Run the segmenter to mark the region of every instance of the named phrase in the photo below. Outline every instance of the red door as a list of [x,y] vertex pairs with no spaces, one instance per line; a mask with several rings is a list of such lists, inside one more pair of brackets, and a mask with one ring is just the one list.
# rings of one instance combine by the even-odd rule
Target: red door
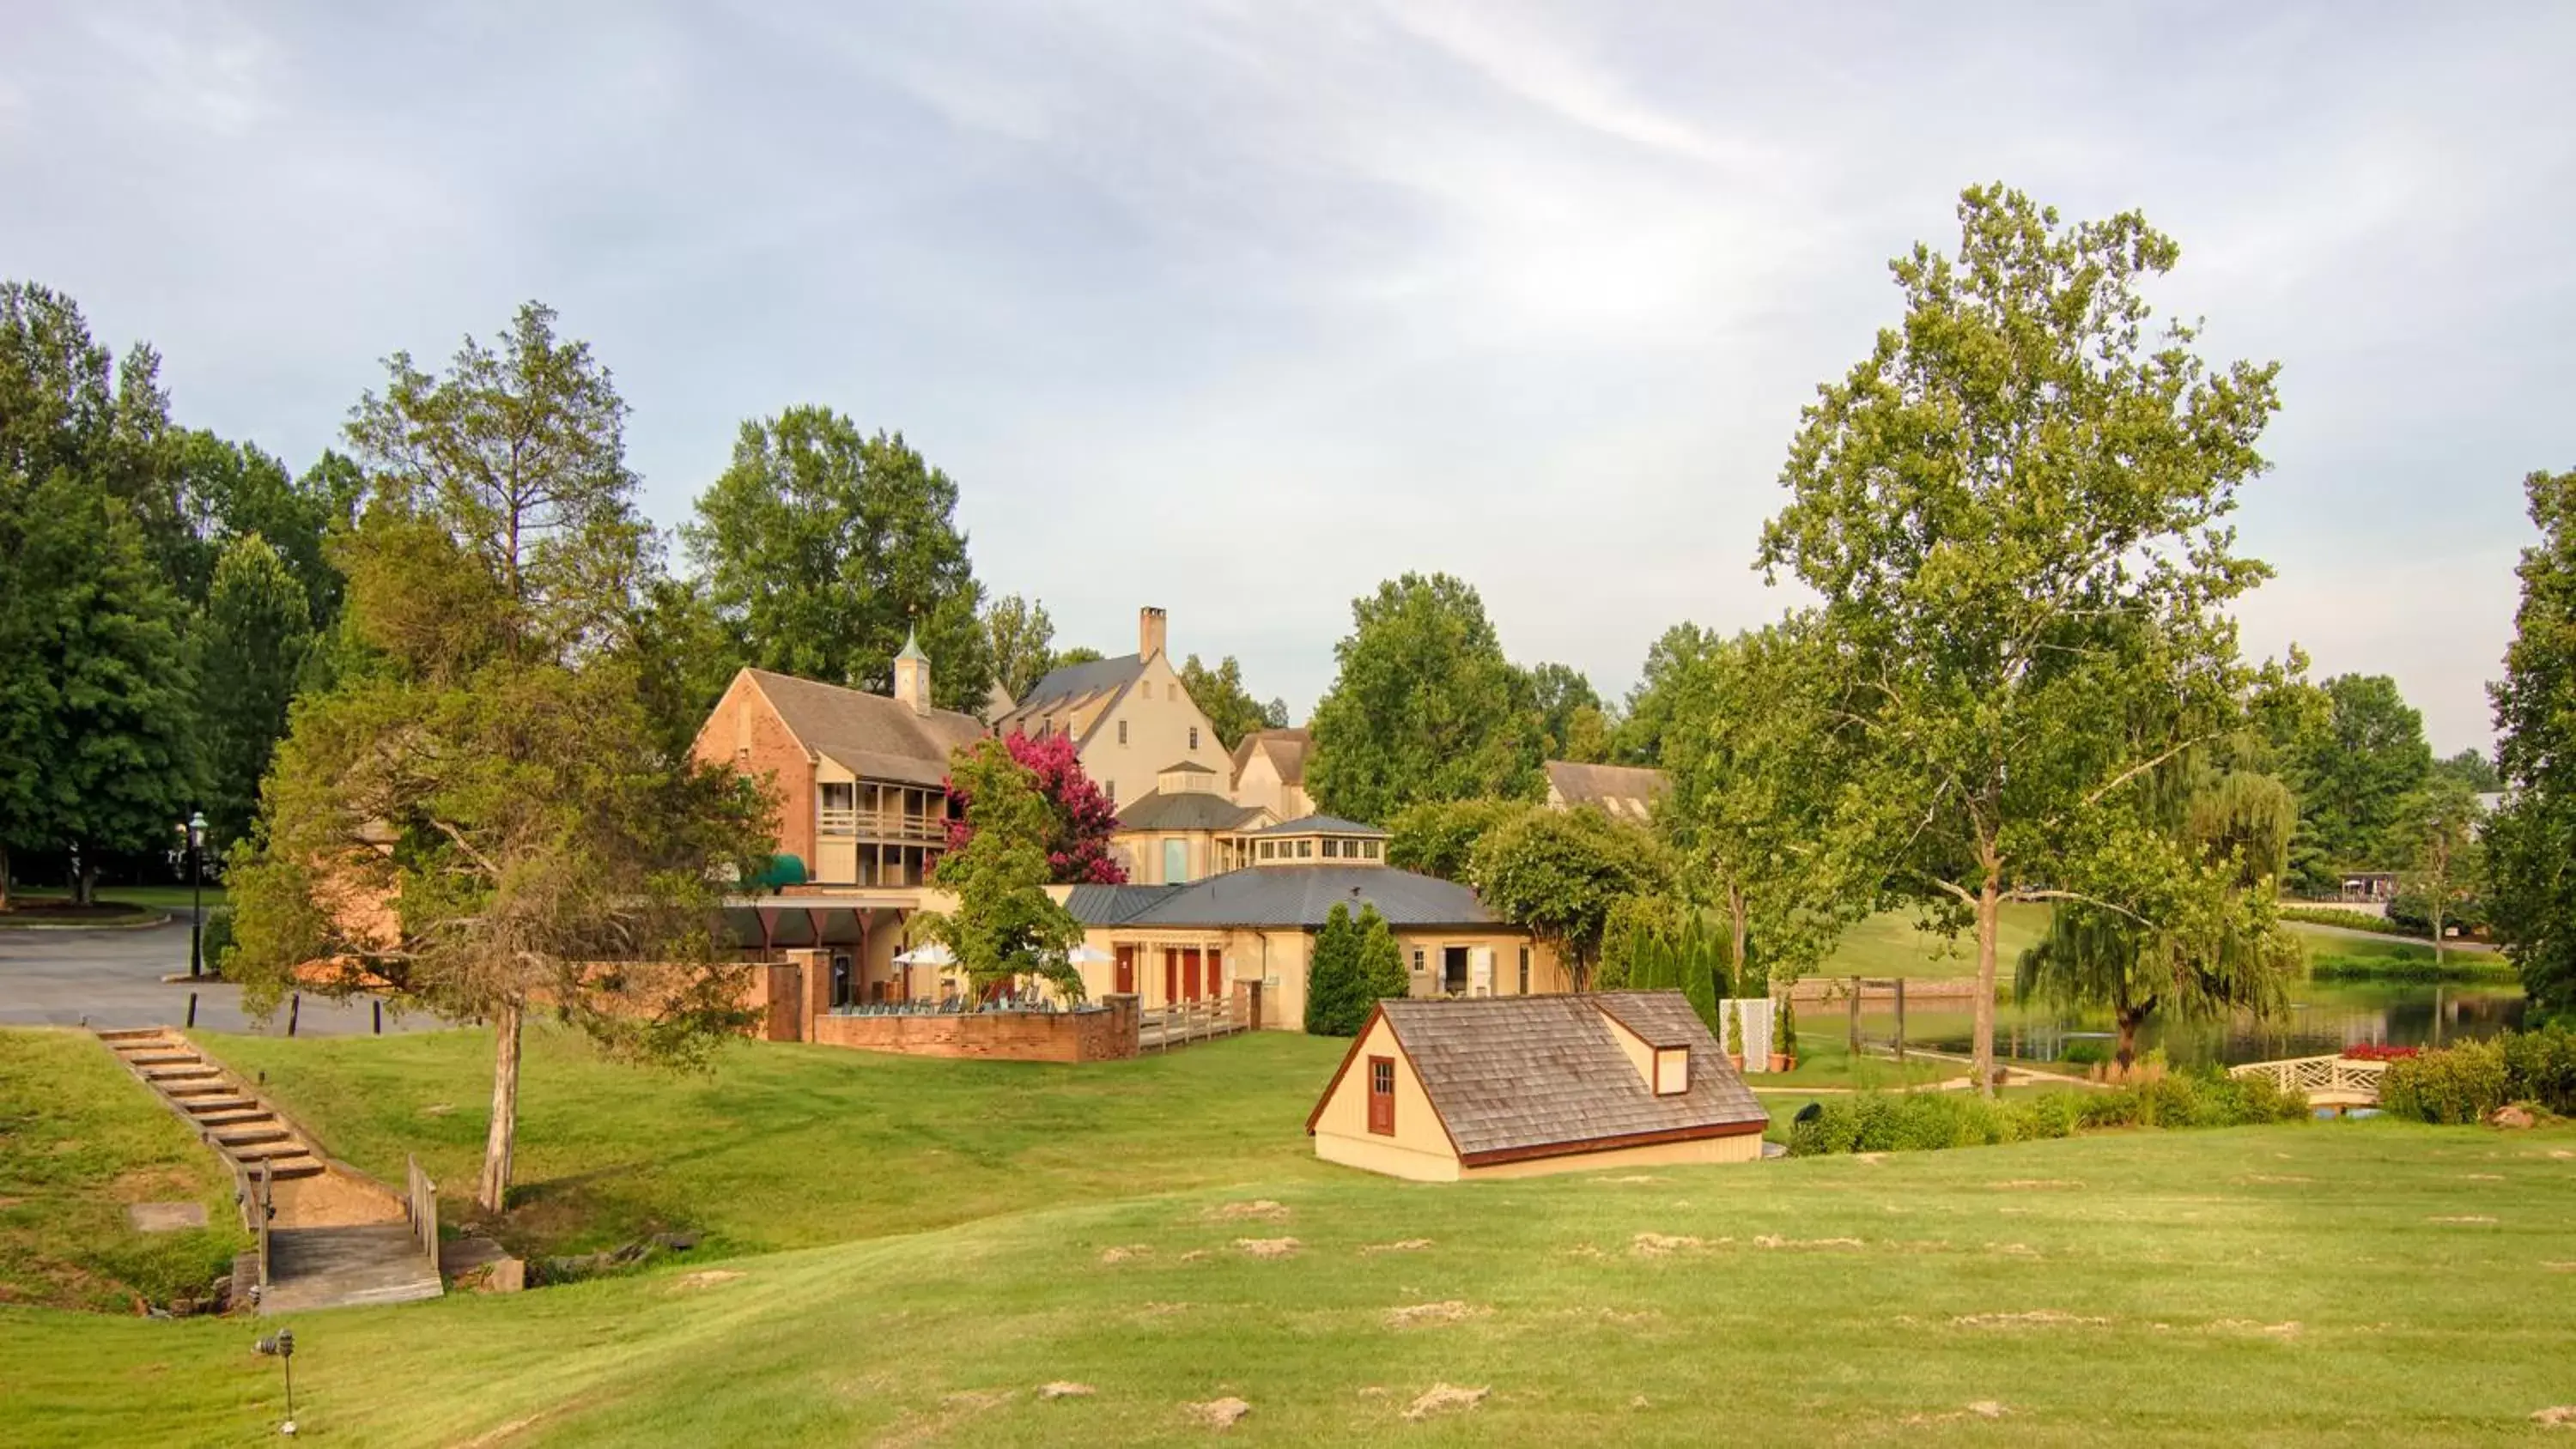
[[1224,1001],[1226,989],[1222,967],[1222,951],[1218,948],[1209,948],[1206,958],[1206,981],[1208,997],[1213,1001]]
[[1391,1057],[1372,1056],[1368,1060],[1368,1130],[1371,1134],[1392,1136],[1394,1132],[1394,1062]]
[[1165,979],[1165,1006],[1176,1004],[1180,999],[1179,951],[1175,948],[1166,947],[1164,951]]
[[1185,998],[1194,1003],[1201,999],[1201,955],[1198,948],[1183,948]]
[[1131,945],[1121,945],[1116,948],[1115,991],[1121,994],[1132,994],[1135,990],[1135,947]]

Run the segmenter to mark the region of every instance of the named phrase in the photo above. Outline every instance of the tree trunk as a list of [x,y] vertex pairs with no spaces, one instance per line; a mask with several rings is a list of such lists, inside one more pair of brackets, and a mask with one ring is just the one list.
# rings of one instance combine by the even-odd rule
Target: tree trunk
[[1978,987],[1974,1008],[1972,1055],[1977,1092],[1990,1098],[1994,1093],[1994,1070],[1995,996],[1997,976],[1997,940],[2000,900],[1999,870],[1989,861],[1977,904],[1978,960]]
[[491,1116],[485,1160],[476,1199],[485,1212],[497,1216],[503,1212],[511,1176],[521,1039],[521,1009],[515,1002],[503,1006],[494,1018],[495,1044],[495,1068]]
[[87,907],[95,903],[96,868],[83,860],[75,872],[72,883],[74,895],[73,902],[76,906]]
[[2445,961],[2445,954],[2443,938],[2443,924],[2442,895],[2446,888],[2446,882],[2430,893],[2430,906],[2432,941],[2438,975]]
[[1729,885],[1729,898],[1732,932],[1732,953],[1730,967],[1733,982],[1730,995],[1741,996],[1743,988],[1748,929],[1746,904],[1740,883]]
[[2137,1054],[2137,1036],[2146,1014],[2143,1010],[2123,1010],[2114,1015],[2118,1033],[2115,1061],[2121,1078],[2125,1079],[2134,1066]]
[[0,846],[0,911],[7,910],[9,893],[8,854],[6,846]]

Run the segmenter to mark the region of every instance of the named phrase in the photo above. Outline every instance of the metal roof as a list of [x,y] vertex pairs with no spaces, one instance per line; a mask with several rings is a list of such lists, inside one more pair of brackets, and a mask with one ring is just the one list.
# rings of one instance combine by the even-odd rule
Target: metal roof
[[1167,793],[1157,790],[1137,798],[1118,813],[1117,822],[1119,830],[1235,830],[1265,817],[1266,812],[1256,807],[1238,806],[1221,795],[1205,790]]
[[[1153,887],[1075,885],[1066,905],[1085,925],[1194,928],[1321,927],[1336,902],[1356,912],[1370,904],[1394,927],[1495,926],[1496,919],[1466,886],[1381,865],[1304,865],[1241,869],[1185,885]],[[1134,892],[1157,892],[1150,901]]]
[[1327,815],[1316,814],[1303,817],[1266,828],[1253,834],[1272,836],[1330,834],[1387,838],[1389,833],[1378,827]]

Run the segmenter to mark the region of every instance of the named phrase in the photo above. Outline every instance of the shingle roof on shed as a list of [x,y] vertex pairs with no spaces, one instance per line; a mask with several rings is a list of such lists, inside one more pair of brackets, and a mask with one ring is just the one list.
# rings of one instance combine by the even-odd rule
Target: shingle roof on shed
[[[1464,1163],[1548,1155],[1639,1138],[1666,1140],[1760,1130],[1770,1119],[1680,992],[1609,992],[1592,994],[1383,1001],[1378,1005]],[[1618,1042],[1609,1019],[1615,1019],[1652,1045],[1688,1048],[1689,1088],[1677,1094],[1658,1097]]]

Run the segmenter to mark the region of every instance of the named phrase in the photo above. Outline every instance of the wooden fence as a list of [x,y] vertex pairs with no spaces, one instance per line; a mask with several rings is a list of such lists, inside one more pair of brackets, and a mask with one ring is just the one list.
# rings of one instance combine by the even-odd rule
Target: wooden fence
[[439,1249],[436,1185],[420,1167],[415,1157],[407,1155],[407,1185],[405,1210],[413,1235],[428,1262],[434,1266],[438,1263]]
[[1139,1014],[1139,1049],[1168,1051],[1174,1046],[1242,1032],[1250,1028],[1251,1009],[1243,997],[1177,1004],[1165,1008],[1144,1011]]

